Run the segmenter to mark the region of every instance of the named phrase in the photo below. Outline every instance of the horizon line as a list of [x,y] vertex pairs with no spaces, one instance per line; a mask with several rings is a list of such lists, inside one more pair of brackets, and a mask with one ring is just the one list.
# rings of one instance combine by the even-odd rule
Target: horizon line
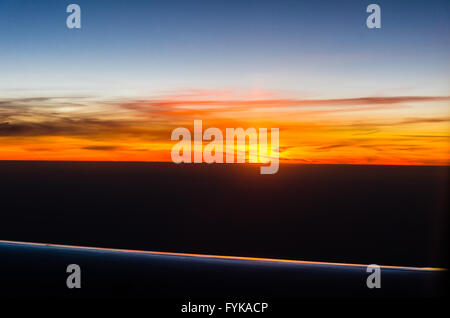
[[[208,163],[204,162],[198,163],[193,162],[191,163],[175,163],[171,161],[155,161],[137,160],[133,161],[125,160],[48,160],[42,159],[36,160],[14,159],[0,159],[0,163],[5,162],[47,162],[49,163],[53,162],[58,163],[147,163],[172,164],[176,166],[187,165],[192,165],[196,166],[203,165],[209,166],[226,165],[240,165],[238,166],[246,165],[263,166],[267,163],[252,163],[248,162],[242,163]],[[373,163],[375,164],[367,163],[333,163],[295,162],[295,160],[288,160],[284,161],[280,159],[279,165],[302,165],[343,166],[403,166],[426,167],[450,167],[450,163],[445,165],[439,164],[416,164],[412,163],[406,164],[387,164]]]
[[[0,243],[33,246],[69,248],[73,248],[85,250],[104,251],[128,253],[146,254],[166,256],[172,256],[200,258],[204,259],[209,258],[226,260],[245,261],[272,262],[311,265],[322,265],[344,267],[361,267],[365,268],[373,264],[346,263],[336,262],[309,261],[303,260],[278,259],[274,258],[251,257],[239,256],[232,256],[209,254],[186,253],[180,252],[166,252],[141,250],[127,249],[113,248],[95,247],[75,245],[65,244],[41,243],[33,242],[14,241],[6,240],[0,240]],[[385,265],[376,265],[383,269],[423,271],[446,271],[449,269],[436,267],[421,267],[407,266]]]

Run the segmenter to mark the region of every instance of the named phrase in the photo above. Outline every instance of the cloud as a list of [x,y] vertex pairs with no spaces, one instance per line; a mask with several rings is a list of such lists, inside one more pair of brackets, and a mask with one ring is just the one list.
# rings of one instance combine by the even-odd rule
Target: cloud
[[327,150],[337,148],[346,147],[351,145],[353,145],[348,143],[344,143],[342,144],[335,144],[323,146],[317,147],[317,150]]
[[[277,127],[291,135],[291,144],[282,145],[281,152],[300,145],[295,141],[304,131],[313,134],[320,132],[332,138],[330,132],[350,130],[349,135],[372,135],[379,132],[383,133],[385,127],[423,123],[439,123],[449,121],[449,117],[413,117],[403,119],[397,114],[397,120],[376,122],[363,116],[361,122],[344,123],[335,118],[332,122],[308,120],[307,114],[313,113],[342,112],[363,112],[369,110],[396,108],[404,103],[442,101],[450,100],[448,96],[424,96],[370,97],[331,99],[228,99],[228,91],[203,91],[199,90],[183,94],[174,95],[163,98],[145,99],[130,99],[102,101],[98,98],[90,99],[86,96],[70,97],[35,97],[0,100],[0,137],[20,137],[61,136],[78,137],[89,140],[102,140],[109,144],[84,148],[88,150],[118,150],[108,142],[119,140],[135,140],[154,142],[170,142],[170,131],[177,127],[191,127],[193,119],[204,119],[206,125],[220,128],[229,127],[256,127],[255,122],[261,127]],[[327,142],[322,138],[315,150],[324,151],[344,147],[355,146],[355,142],[350,138],[341,141],[333,138]],[[327,108],[313,109],[319,105]],[[87,107],[73,107],[74,105],[91,106]],[[303,116],[294,117],[298,112]],[[281,112],[287,109],[286,113]]]
[[443,116],[445,117],[423,117],[407,118],[400,120],[388,122],[369,122],[371,123],[363,122],[354,122],[348,125],[349,126],[358,128],[364,131],[371,131],[375,132],[379,131],[378,128],[385,126],[398,126],[416,124],[426,123],[430,124],[437,123],[441,123],[450,121],[450,117]]
[[180,99],[176,96],[172,98],[162,99],[137,100],[121,103],[122,107],[139,111],[153,113],[169,112],[177,109],[181,112],[186,109],[192,108],[200,112],[205,109],[216,110],[229,110],[261,108],[284,107],[315,106],[358,106],[391,105],[404,103],[444,101],[450,100],[450,96],[430,96],[426,97],[414,96],[382,97],[366,97],[354,98],[332,99],[261,99],[257,100],[251,99],[240,99],[236,100],[218,99]]
[[427,123],[437,123],[450,121],[450,117],[435,117],[433,118],[408,118],[399,123],[402,124],[408,124]]
[[82,147],[82,149],[93,150],[107,151],[119,149],[122,147],[111,145],[99,145],[97,146],[90,146]]
[[412,138],[440,138],[438,139],[445,138],[450,138],[450,136],[442,135],[397,135],[401,137]]
[[122,121],[102,120],[87,118],[60,118],[56,120],[46,120],[35,122],[26,121],[4,122],[0,122],[0,136],[80,136],[84,136],[109,132],[113,132],[119,129],[123,129],[127,127],[127,123]]

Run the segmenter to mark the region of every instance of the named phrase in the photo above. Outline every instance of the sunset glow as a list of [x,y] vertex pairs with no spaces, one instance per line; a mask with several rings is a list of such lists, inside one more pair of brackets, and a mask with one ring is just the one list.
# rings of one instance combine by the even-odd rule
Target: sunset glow
[[[165,2],[138,1],[130,7],[117,0],[106,6],[96,2],[78,1],[91,18],[79,29],[68,29],[65,24],[65,5],[57,1],[35,4],[20,0],[1,2],[0,14],[0,160],[170,161],[170,150],[175,142],[170,140],[171,131],[178,126],[192,129],[193,120],[203,120],[204,127],[233,128],[280,128],[280,163],[440,165],[449,164],[450,112],[449,51],[447,4],[439,2],[433,7],[421,2],[409,4],[408,14],[399,2],[383,4],[387,28],[368,29],[365,24],[367,15],[364,4],[349,2],[325,11],[319,3],[296,1],[285,6],[273,1],[234,3],[227,6],[199,1],[188,2],[177,1],[176,10]],[[114,24],[117,19],[124,19],[120,26]],[[418,26],[418,20],[428,22]]]
[[449,158],[449,134],[448,97],[374,97],[343,99],[235,99],[229,98],[211,99],[212,92],[207,92],[206,97],[201,93],[191,93],[187,99],[174,96],[122,101],[93,101],[88,98],[7,99],[2,101],[1,108],[4,119],[0,125],[0,159],[5,160],[54,160],[137,161],[170,161],[170,150],[174,143],[170,138],[171,131],[176,127],[185,127],[192,130],[193,120],[203,118],[204,128],[213,127],[225,128],[230,127],[280,127],[280,161],[300,163],[381,164],[432,165],[447,165]]

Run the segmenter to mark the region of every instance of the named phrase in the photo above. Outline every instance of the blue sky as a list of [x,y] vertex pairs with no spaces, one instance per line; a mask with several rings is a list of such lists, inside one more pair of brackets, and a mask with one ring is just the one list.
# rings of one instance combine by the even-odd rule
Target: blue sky
[[[382,95],[448,95],[450,5],[448,1],[261,1],[232,0],[222,1],[114,1],[57,1],[1,0],[0,5],[0,90],[5,97],[49,92],[47,94],[91,94],[104,96],[151,95],[186,89],[212,89],[272,90],[284,95],[330,98]],[[82,30],[72,30],[65,28],[66,6],[71,3],[80,4],[82,11]],[[375,2],[382,7],[382,29],[370,31],[365,25],[367,5]]]

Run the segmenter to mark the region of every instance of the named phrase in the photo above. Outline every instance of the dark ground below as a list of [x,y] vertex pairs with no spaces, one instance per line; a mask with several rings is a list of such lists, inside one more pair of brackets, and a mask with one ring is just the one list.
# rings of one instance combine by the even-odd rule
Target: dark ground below
[[22,162],[2,161],[0,165],[0,186],[1,206],[0,239],[116,248],[195,253],[389,265],[446,267],[448,167],[329,165],[282,165],[276,175],[259,175],[259,167],[244,165],[176,165],[172,163],[82,162]]

